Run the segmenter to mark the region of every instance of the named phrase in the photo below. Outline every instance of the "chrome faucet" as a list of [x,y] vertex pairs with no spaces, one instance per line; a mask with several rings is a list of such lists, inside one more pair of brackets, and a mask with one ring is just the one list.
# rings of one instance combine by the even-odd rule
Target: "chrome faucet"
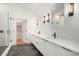
[[38,34],[41,34],[39,30]]
[[56,32],[55,32],[51,35],[55,37],[53,38],[56,38]]

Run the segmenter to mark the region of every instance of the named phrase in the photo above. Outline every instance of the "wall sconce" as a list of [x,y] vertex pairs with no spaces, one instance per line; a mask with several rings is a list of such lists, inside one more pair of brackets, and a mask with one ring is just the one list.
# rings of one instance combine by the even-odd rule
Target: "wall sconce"
[[38,25],[38,21],[37,19],[37,24],[35,25]]
[[68,16],[73,16],[74,14],[74,3],[69,3],[68,8]]
[[44,18],[43,23],[45,23],[45,15]]
[[50,22],[50,14],[48,12],[47,16],[48,14],[48,18],[47,22]]

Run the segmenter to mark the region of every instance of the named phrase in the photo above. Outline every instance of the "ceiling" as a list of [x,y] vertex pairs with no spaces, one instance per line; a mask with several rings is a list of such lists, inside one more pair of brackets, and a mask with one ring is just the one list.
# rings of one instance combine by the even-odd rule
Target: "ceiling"
[[47,11],[52,8],[52,6],[56,3],[9,3],[9,5],[17,6],[20,7],[28,9],[32,11],[33,12],[38,13],[36,14],[41,15],[46,11]]
[[[54,6],[55,3],[8,3],[8,5],[13,6],[15,6],[23,8],[27,10],[27,9],[31,11],[29,12],[33,12],[36,16],[37,17],[44,17],[42,16],[47,15],[48,12],[47,11],[51,10],[52,6]],[[20,20],[17,22],[21,23],[23,21]],[[45,13],[46,13],[46,14],[45,15]]]
[[48,8],[52,7],[53,4],[56,4],[54,3],[8,3],[11,5],[18,6],[26,8],[29,8],[33,10],[39,10],[39,8],[44,9],[44,8]]

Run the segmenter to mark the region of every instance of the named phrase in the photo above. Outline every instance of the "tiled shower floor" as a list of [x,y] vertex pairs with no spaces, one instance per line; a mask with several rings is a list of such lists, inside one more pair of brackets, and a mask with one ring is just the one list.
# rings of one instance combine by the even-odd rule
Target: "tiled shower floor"
[[7,47],[8,46],[0,46],[0,56],[1,56],[3,52],[4,52]]
[[18,45],[12,46],[7,56],[42,56],[42,54],[31,44],[24,44],[22,45]]

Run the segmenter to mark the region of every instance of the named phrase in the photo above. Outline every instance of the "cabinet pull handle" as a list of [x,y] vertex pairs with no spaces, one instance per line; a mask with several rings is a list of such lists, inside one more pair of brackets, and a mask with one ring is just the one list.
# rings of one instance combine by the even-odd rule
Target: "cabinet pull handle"
[[71,50],[64,47],[61,47],[64,49],[68,51],[72,51]]

